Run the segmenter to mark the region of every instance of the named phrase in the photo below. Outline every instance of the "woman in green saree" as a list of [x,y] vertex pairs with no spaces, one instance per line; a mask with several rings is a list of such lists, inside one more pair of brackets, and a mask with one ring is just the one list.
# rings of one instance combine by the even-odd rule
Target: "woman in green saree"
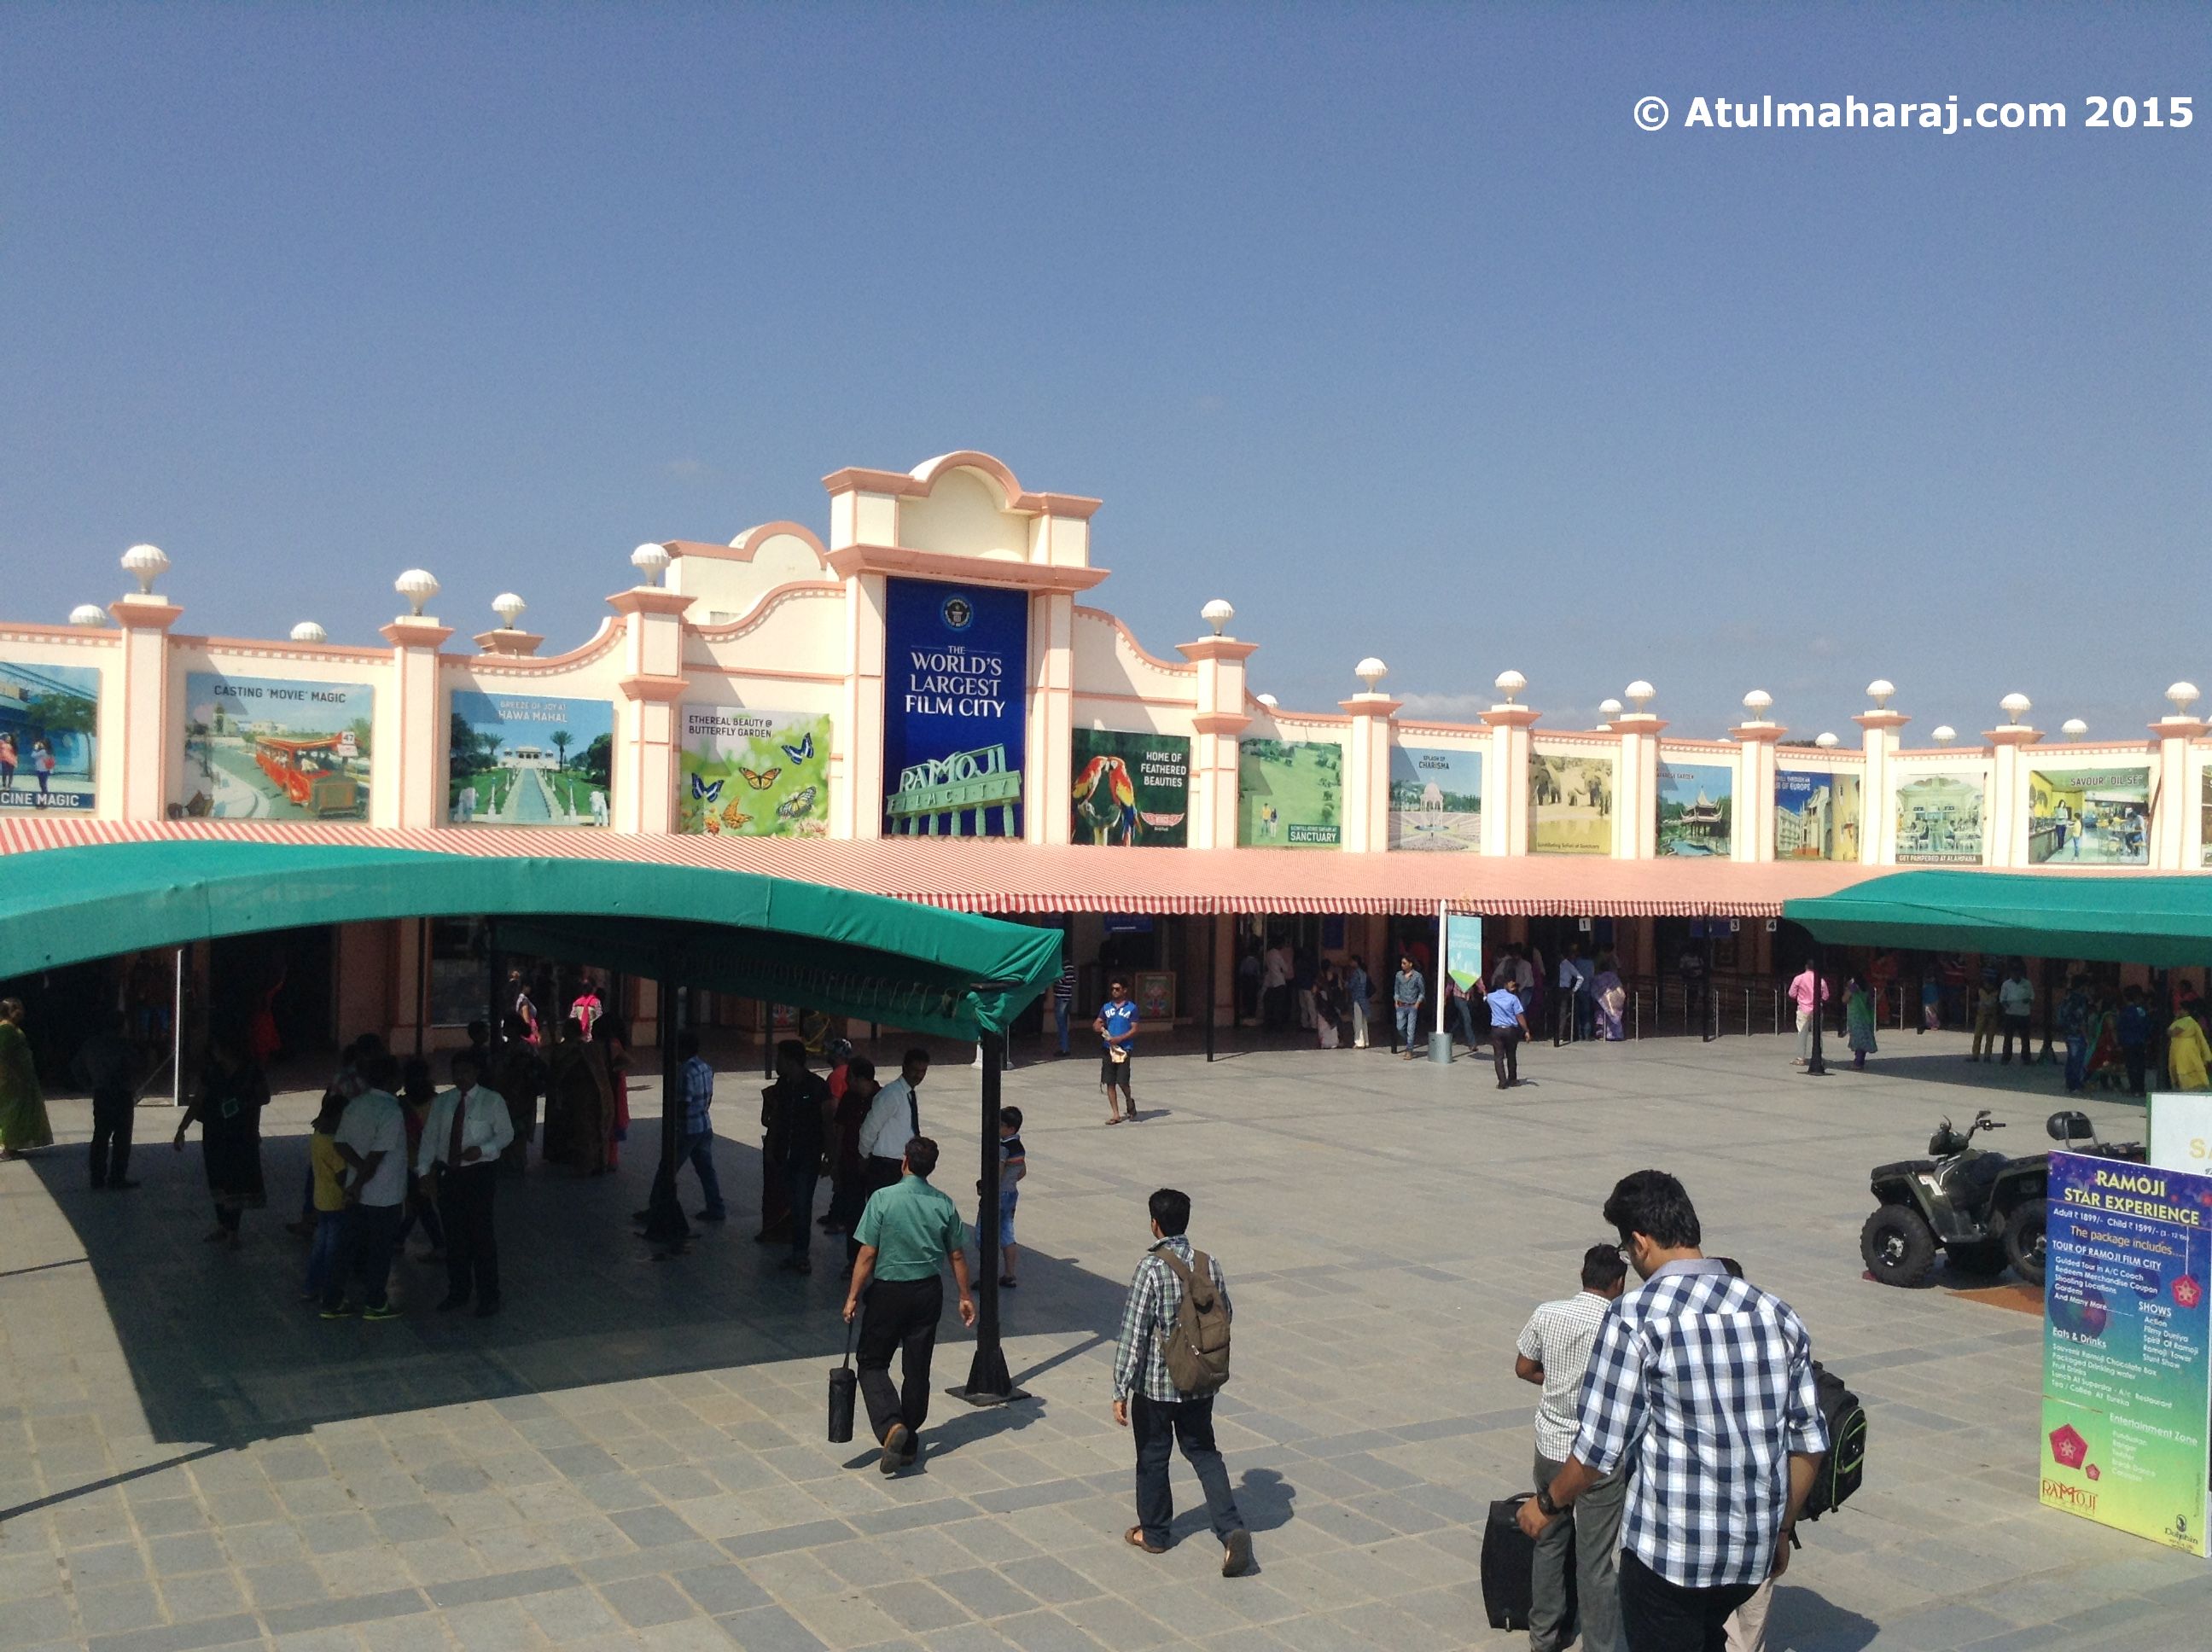
[[31,1048],[22,1029],[25,1008],[19,999],[0,999],[0,1159],[13,1159],[30,1150],[51,1145],[54,1139],[34,1066]]

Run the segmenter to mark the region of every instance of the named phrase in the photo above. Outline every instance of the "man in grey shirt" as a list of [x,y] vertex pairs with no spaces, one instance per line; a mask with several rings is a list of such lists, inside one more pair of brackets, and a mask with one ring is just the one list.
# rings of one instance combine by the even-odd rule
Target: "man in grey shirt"
[[[1591,1246],[1583,1257],[1579,1294],[1538,1306],[1517,1341],[1516,1376],[1542,1387],[1535,1419],[1534,1485],[1540,1490],[1549,1485],[1572,1450],[1578,1427],[1580,1396],[1594,1339],[1607,1309],[1623,1292],[1627,1269],[1616,1242]],[[1626,1490],[1626,1473],[1622,1469],[1586,1491],[1574,1503],[1572,1520],[1554,1520],[1535,1541],[1529,1630],[1531,1652],[1559,1652],[1566,1606],[1566,1574],[1571,1555],[1576,1566],[1582,1645],[1589,1652],[1623,1652],[1615,1556]]]

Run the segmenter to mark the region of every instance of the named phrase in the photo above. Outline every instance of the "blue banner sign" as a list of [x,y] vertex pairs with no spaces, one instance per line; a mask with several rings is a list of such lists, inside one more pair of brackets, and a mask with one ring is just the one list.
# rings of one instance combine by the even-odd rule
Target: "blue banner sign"
[[886,581],[884,711],[884,831],[889,835],[1020,836],[1025,748],[1028,597],[1021,592],[895,578]]

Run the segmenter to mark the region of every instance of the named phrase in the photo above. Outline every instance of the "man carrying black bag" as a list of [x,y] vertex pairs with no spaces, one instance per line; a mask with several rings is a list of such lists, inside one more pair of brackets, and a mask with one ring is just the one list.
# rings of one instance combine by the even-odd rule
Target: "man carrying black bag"
[[[965,1224],[952,1200],[927,1183],[939,1159],[938,1145],[919,1135],[906,1142],[899,1182],[872,1193],[853,1235],[860,1246],[843,1310],[848,1325],[859,1315],[858,1386],[881,1448],[880,1472],[893,1475],[919,1457],[919,1432],[928,1410],[930,1365],[943,1304],[942,1266],[949,1260],[955,1277],[961,1322],[972,1327],[976,1320],[965,1252]],[[902,1383],[895,1389],[887,1373],[894,1350],[901,1354]]]

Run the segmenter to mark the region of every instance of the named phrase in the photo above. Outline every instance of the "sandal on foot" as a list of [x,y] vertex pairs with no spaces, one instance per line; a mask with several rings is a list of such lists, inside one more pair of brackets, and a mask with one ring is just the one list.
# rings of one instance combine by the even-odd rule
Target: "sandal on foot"
[[1134,1526],[1125,1531],[1124,1542],[1130,1546],[1149,1554],[1158,1554],[1165,1552],[1164,1546],[1153,1545],[1145,1537],[1141,1526]]

